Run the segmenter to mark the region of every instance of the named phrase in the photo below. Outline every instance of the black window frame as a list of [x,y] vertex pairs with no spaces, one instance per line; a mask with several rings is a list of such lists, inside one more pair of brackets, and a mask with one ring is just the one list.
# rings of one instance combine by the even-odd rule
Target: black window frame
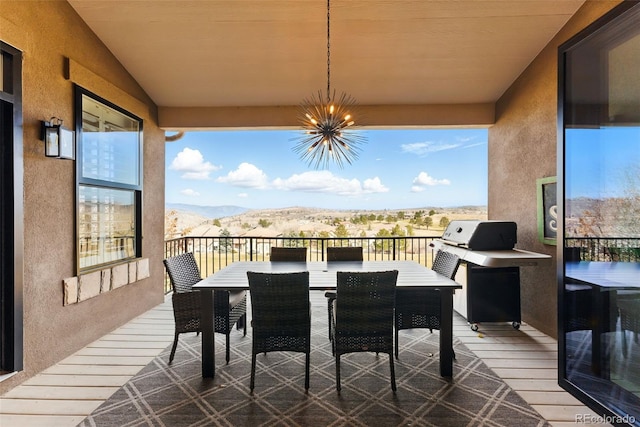
[[[96,94],[78,85],[74,85],[74,100],[76,143],[76,181],[75,185],[76,191],[76,216],[75,220],[76,228],[76,264],[75,269],[78,274],[99,270],[109,266],[121,264],[142,257],[142,211],[143,189],[143,124],[143,119]],[[138,184],[136,185],[83,177],[83,96],[88,97],[139,123],[138,138]],[[108,189],[130,191],[134,193],[134,205],[135,209],[134,218],[134,256],[119,259],[85,267],[80,266],[80,247],[79,243],[80,233],[80,186]]]

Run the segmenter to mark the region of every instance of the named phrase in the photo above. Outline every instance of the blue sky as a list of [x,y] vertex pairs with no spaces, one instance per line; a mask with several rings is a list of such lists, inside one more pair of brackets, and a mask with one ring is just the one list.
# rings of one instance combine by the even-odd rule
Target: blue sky
[[356,161],[341,168],[332,165],[329,169],[317,170],[301,160],[292,149],[301,131],[294,130],[206,131],[186,133],[182,140],[166,143],[166,202],[214,206],[233,205],[253,209],[299,206],[333,209],[404,209],[426,207],[446,207],[487,204],[487,129],[446,130],[358,130],[366,140]]
[[568,129],[566,136],[566,198],[588,197],[597,199],[615,197],[630,197],[630,191],[637,191],[640,177],[640,127],[622,126],[618,127],[606,127],[591,129]]

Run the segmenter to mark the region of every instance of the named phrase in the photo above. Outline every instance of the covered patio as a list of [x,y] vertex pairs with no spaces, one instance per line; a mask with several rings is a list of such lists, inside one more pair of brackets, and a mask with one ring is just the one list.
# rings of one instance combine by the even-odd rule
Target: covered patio
[[[164,275],[165,145],[180,132],[223,129],[299,129],[299,105],[305,98],[328,86],[327,2],[323,1],[248,0],[244,1],[11,1],[0,1],[0,106],[3,120],[0,159],[1,182],[0,247],[1,338],[0,347],[0,424],[5,425],[76,425],[161,353],[171,341],[173,322],[166,298]],[[591,412],[558,386],[559,311],[559,263],[563,263],[563,248],[538,236],[537,180],[554,178],[563,171],[558,161],[560,107],[558,103],[559,47],[611,12],[629,7],[636,2],[615,0],[439,1],[335,0],[331,2],[331,85],[356,97],[359,114],[356,125],[376,129],[487,127],[488,131],[488,218],[517,222],[517,248],[552,256],[550,265],[521,272],[522,329],[515,331],[508,325],[487,325],[479,337],[456,315],[454,335],[549,422],[556,426],[573,425],[577,415]],[[130,202],[123,223],[132,224],[129,235],[118,238],[123,257],[86,264],[80,252],[93,249],[80,235],[103,221],[96,212],[103,199],[115,206],[113,194],[125,194]],[[98,150],[112,145],[87,138],[92,122],[116,132],[127,127],[136,130],[132,157]],[[74,131],[72,153],[45,152],[46,129],[65,128],[65,143]],[[110,178],[99,173],[117,171],[122,158],[133,173],[130,181],[106,188],[111,198],[99,193]],[[96,120],[86,114],[91,106],[121,119],[120,123]],[[106,158],[111,162],[106,169],[82,167]],[[622,84],[617,94],[627,95]]]

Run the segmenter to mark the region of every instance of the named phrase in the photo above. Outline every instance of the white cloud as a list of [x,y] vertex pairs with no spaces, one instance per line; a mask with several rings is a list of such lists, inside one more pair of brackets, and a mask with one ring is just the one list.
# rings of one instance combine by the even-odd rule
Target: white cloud
[[237,197],[242,198],[248,198],[248,194],[246,193],[239,193],[237,196]]
[[406,153],[415,154],[419,156],[425,156],[431,153],[441,151],[448,150],[456,148],[460,146],[460,144],[445,143],[439,142],[427,141],[423,142],[404,144],[401,145],[401,151]]
[[476,138],[477,137],[457,137],[456,139],[459,141],[464,142],[468,142]]
[[390,190],[380,182],[379,176],[371,179],[367,179],[364,181],[363,188],[364,192],[369,193],[380,193],[387,192]]
[[482,141],[480,142],[475,143],[467,145],[461,148],[470,148],[483,145],[487,145],[487,143],[486,141]]
[[200,196],[200,193],[192,189],[188,188],[187,189],[181,190],[180,193],[187,196],[193,197]]
[[418,176],[413,179],[411,190],[413,192],[420,192],[425,190],[425,187],[432,186],[446,185],[450,185],[450,181],[447,179],[436,179],[430,176],[425,172],[420,172]]
[[268,187],[268,179],[265,173],[254,165],[249,163],[243,162],[238,167],[236,170],[230,172],[225,176],[217,178],[215,181],[241,187],[263,189]]
[[220,169],[220,167],[216,166],[209,162],[205,162],[203,157],[199,150],[195,150],[185,147],[173,160],[169,168],[184,173],[180,176],[184,179],[203,180],[210,179],[209,174],[213,171]]
[[277,189],[289,191],[298,191],[314,193],[329,193],[348,196],[354,196],[371,193],[388,192],[388,188],[383,185],[378,177],[370,179],[366,179],[363,184],[357,179],[348,179],[339,177],[334,175],[329,171],[311,171],[299,174],[295,174],[288,178],[284,179],[278,178],[273,181],[273,187]]

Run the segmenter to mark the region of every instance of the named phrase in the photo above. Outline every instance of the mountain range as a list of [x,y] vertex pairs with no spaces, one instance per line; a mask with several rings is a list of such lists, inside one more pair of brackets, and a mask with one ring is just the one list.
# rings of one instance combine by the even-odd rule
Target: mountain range
[[241,214],[249,210],[249,209],[243,207],[230,205],[214,206],[205,206],[177,203],[165,203],[165,210],[168,211],[173,210],[177,211],[194,213],[204,217],[214,219],[237,215]]

